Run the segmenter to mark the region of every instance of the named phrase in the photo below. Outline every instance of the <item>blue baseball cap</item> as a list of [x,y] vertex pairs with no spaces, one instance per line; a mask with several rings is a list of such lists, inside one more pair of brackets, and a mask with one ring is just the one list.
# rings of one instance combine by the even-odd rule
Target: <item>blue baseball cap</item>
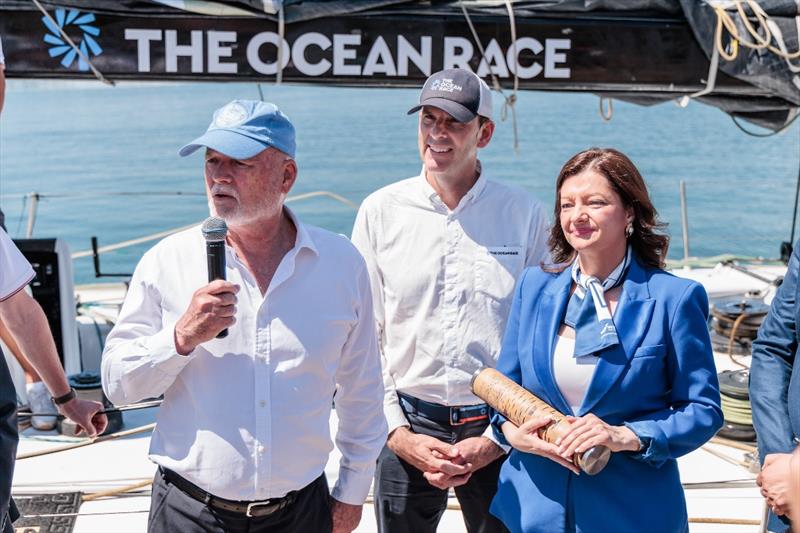
[[234,159],[241,160],[250,159],[269,147],[274,147],[294,159],[296,146],[294,127],[288,118],[274,104],[250,100],[234,100],[214,112],[212,122],[204,134],[178,150],[179,156],[186,157],[202,147],[210,148]]

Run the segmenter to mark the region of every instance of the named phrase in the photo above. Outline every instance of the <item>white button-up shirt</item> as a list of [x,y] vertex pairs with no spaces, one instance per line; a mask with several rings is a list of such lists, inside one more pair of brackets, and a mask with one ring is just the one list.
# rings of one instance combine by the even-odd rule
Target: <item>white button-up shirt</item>
[[386,423],[380,406],[383,393],[368,274],[363,260],[345,237],[299,223],[287,208],[297,228],[296,244],[280,263],[265,295],[261,294],[255,279],[229,246],[226,252],[226,279],[240,286],[235,321],[226,338],[205,342],[187,356],[177,354],[173,337],[175,324],[188,307],[194,291],[207,283],[205,243],[199,227],[168,237],[145,254],[136,269],[116,325],[108,337],[102,363],[104,391],[115,404],[126,404],[164,394],[150,446],[150,459],[220,498],[249,501],[279,497],[307,485],[323,473],[332,446],[329,423],[334,394],[339,425],[335,441],[342,454],[338,480],[331,495],[342,502],[361,505],[368,494],[376,459],[386,439]]
[[0,301],[9,298],[18,292],[28,284],[33,278],[35,274],[30,264],[26,259],[3,229],[0,227]]
[[422,174],[418,176],[392,184],[370,195],[361,205],[353,230],[352,241],[366,259],[372,284],[383,366],[385,391],[384,407],[390,431],[408,423],[396,397],[398,391],[423,400],[449,406],[480,404],[481,400],[470,392],[471,375],[479,368],[496,366],[516,280],[526,266],[538,264],[550,256],[546,248],[548,225],[542,206],[520,188],[491,181],[482,175],[453,211],[449,210]]

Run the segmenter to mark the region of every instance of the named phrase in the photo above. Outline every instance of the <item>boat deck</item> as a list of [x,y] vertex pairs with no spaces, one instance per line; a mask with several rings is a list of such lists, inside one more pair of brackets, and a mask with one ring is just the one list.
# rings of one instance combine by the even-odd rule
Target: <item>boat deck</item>
[[[748,468],[746,445],[734,447],[713,442],[678,460],[686,496],[691,533],[755,533],[761,531],[760,525],[765,507],[755,483],[755,475]],[[151,481],[156,467],[147,458],[150,432],[37,457],[21,458],[17,461],[13,490],[15,497],[22,498],[26,494],[81,491],[85,496]],[[73,528],[76,533],[134,533],[146,531],[150,488],[148,484],[126,493],[83,502]],[[124,290],[123,284],[104,284],[83,287],[78,290],[85,313],[78,319],[85,324],[84,329],[96,336],[95,322],[113,321]],[[717,267],[711,269],[677,270],[676,274],[702,282],[712,298],[764,289],[764,283],[732,269]],[[44,433],[28,429],[21,436],[18,455],[39,452],[81,440],[62,436],[54,432]],[[440,532],[465,532],[457,501],[453,497],[439,527]],[[140,427],[155,421],[155,408],[124,412],[125,429]],[[370,498],[364,508],[364,514],[357,532],[377,531]],[[334,450],[325,469],[331,484],[336,479],[340,454]],[[728,355],[715,354],[718,371],[738,368]],[[770,278],[783,274],[781,268],[765,267],[760,273]],[[98,357],[83,357],[84,365],[100,366]],[[331,418],[332,431],[337,426],[334,412]],[[88,334],[82,345],[93,342]],[[747,364],[747,357],[738,359]]]

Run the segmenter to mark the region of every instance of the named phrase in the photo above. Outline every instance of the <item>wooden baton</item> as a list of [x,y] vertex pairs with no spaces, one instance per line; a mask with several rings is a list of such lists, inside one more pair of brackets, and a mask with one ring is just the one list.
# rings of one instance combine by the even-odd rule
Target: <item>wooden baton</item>
[[[473,393],[513,423],[518,426],[533,418],[550,417],[553,421],[538,430],[539,437],[551,444],[568,433],[570,424],[564,415],[536,396],[495,369],[486,368],[476,372],[472,377],[471,386]],[[574,454],[573,463],[586,473],[592,475],[599,473],[609,461],[611,452],[607,447],[601,445],[590,448],[581,454]]]

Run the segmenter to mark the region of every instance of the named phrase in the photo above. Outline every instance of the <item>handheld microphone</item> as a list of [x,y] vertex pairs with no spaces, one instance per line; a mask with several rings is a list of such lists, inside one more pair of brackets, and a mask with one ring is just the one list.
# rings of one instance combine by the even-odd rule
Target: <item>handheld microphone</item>
[[[201,230],[203,234],[206,244],[208,276],[209,282],[219,279],[226,280],[226,268],[225,241],[227,230],[227,225],[223,219],[216,217],[209,217],[203,222]],[[229,329],[225,328],[217,334],[216,338],[222,338],[226,337]]]

